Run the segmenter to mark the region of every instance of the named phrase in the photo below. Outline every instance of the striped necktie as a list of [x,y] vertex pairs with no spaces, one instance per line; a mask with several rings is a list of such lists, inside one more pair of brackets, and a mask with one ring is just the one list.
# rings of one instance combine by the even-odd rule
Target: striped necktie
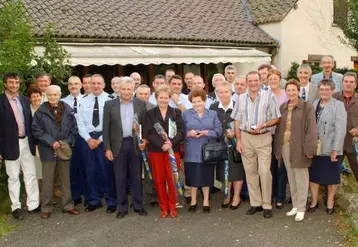
[[306,101],[306,98],[307,96],[305,88],[302,88],[302,92],[301,97],[302,100]]

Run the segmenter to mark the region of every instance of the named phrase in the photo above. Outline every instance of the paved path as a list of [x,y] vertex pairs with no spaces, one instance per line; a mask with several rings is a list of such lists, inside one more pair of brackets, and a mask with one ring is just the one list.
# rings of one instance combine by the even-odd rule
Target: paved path
[[80,207],[82,214],[78,216],[72,216],[61,213],[59,208],[55,211],[49,220],[43,220],[39,218],[39,214],[33,215],[28,215],[18,228],[5,238],[0,239],[0,246],[4,247],[9,246],[21,247],[34,246],[61,246],[66,247],[73,246],[78,247],[101,246],[168,246],[172,247],[181,246],[276,246],[291,246],[295,247],[304,246],[324,247],[337,246],[343,246],[343,238],[337,233],[333,216],[328,216],[322,208],[312,214],[308,214],[303,222],[297,223],[291,218],[284,215],[288,208],[281,210],[274,209],[274,217],[270,219],[264,219],[261,212],[251,217],[244,214],[249,207],[249,203],[243,203],[237,211],[226,210],[220,209],[221,195],[215,194],[212,201],[212,211],[210,215],[203,214],[200,208],[193,216],[187,212],[187,208],[180,209],[178,218],[159,219],[159,208],[152,208],[146,205],[149,215],[145,218],[130,212],[128,217],[121,220],[115,218],[114,214],[108,215],[103,208],[91,213],[82,212],[84,207]]

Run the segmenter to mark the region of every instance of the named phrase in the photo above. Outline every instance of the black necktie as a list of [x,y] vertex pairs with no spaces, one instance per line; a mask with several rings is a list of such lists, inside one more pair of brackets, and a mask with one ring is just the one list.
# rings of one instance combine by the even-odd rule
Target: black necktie
[[92,124],[95,128],[96,127],[99,125],[99,112],[98,97],[95,97],[95,102],[93,112],[93,117]]
[[77,114],[77,99],[78,98],[74,97],[74,101],[73,110],[74,114]]

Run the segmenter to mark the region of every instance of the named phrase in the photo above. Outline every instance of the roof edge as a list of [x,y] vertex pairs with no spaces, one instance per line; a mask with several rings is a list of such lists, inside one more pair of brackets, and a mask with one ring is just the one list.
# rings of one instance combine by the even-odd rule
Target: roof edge
[[[197,45],[202,46],[202,45],[206,46],[221,47],[278,47],[280,43],[274,42],[270,43],[260,42],[235,42],[201,41],[196,41],[184,40],[176,41],[172,40],[148,39],[139,40],[141,39],[116,39],[94,38],[78,38],[60,37],[56,37],[57,42],[70,43],[105,43],[110,44],[114,43],[121,44],[138,44],[136,45],[145,44],[171,45],[191,45],[195,46]],[[43,36],[38,36],[37,39],[39,40],[43,40]]]

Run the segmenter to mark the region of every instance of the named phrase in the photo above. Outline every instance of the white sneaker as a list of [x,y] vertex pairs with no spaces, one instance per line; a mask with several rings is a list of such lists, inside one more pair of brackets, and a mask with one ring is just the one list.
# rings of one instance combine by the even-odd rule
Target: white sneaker
[[291,211],[287,212],[286,215],[287,216],[295,216],[297,213],[297,208],[292,208]]
[[183,208],[185,206],[180,203],[176,203],[176,208]]
[[298,222],[302,221],[304,218],[305,212],[297,212],[296,216],[295,217],[295,221]]

